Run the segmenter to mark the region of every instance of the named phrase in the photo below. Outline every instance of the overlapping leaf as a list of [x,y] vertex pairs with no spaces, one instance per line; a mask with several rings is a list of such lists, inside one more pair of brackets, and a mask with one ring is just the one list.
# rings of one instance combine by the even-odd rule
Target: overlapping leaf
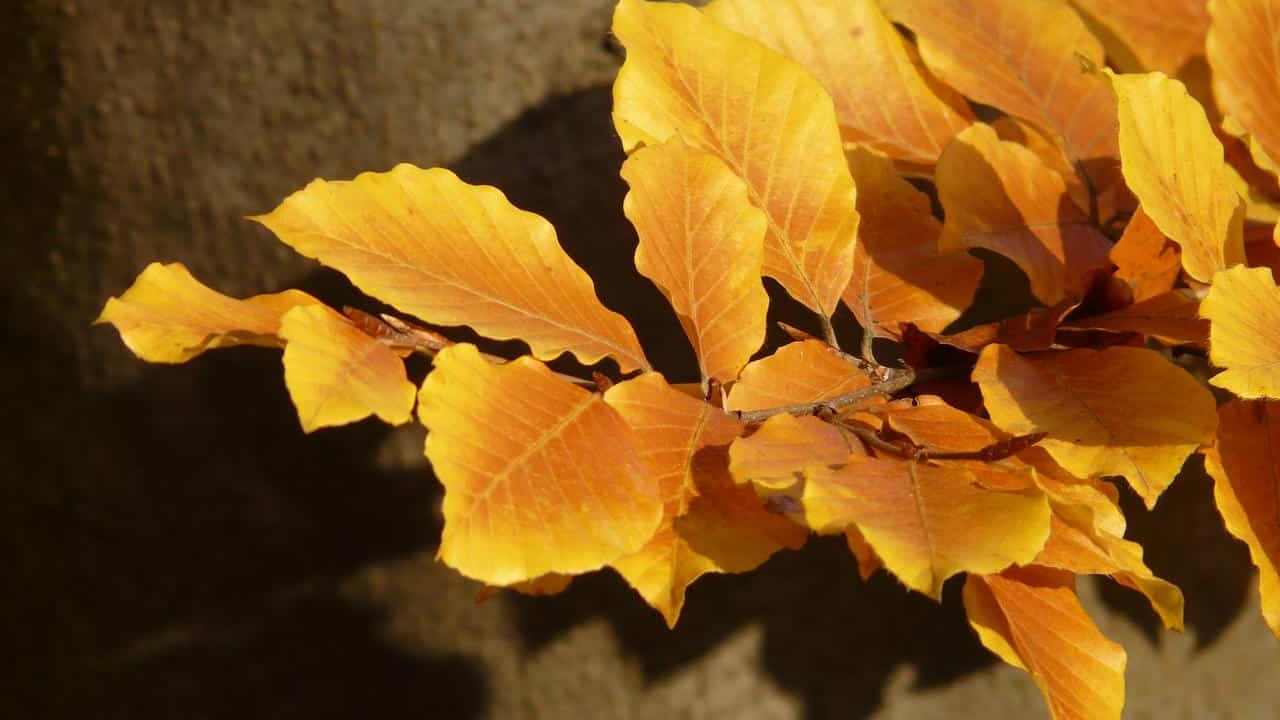
[[1187,344],[1201,346],[1207,345],[1209,340],[1209,322],[1199,317],[1200,301],[1193,290],[1180,289],[1154,296],[1119,310],[1101,315],[1072,321],[1065,327],[1108,331],[1137,333],[1171,345]]
[[1134,301],[1138,302],[1173,290],[1182,266],[1177,245],[1170,242],[1140,206],[1126,225],[1123,235],[1110,251],[1110,260],[1118,267],[1114,275],[1128,284],[1132,291]]
[[732,31],[686,5],[622,0],[615,11],[613,30],[628,52],[614,86],[614,121],[626,149],[657,144],[677,135],[693,146],[717,155],[746,183],[752,203],[763,211],[768,221],[763,268],[792,295],[815,312],[830,316],[850,278],[858,220],[855,189],[845,162],[832,98],[804,68],[756,41]]
[[441,350],[419,394],[419,418],[429,428],[425,452],[446,492],[443,507],[445,525],[438,557],[463,575],[497,586],[532,580],[548,573],[574,574],[594,570],[640,548],[655,532],[663,515],[663,498],[641,455],[638,437],[623,418],[600,398],[551,373],[543,364],[526,356],[501,366],[486,360],[473,345],[461,344]]
[[600,304],[589,276],[560,248],[553,227],[540,216],[515,208],[497,188],[467,184],[447,169],[400,165],[386,173],[363,173],[351,182],[316,181],[287,198],[276,210],[257,219],[293,248],[346,274],[361,290],[429,322],[446,325],[469,325],[483,335],[500,339],[518,338],[528,343],[535,356],[548,361],[567,351],[588,365],[610,355],[624,371],[648,366],[635,334],[625,319]]
[[972,111],[958,93],[934,79],[921,63],[915,50],[893,27],[874,0],[715,0],[706,9],[707,14],[726,26],[759,41],[805,66],[832,95],[844,138],[895,159],[926,166],[933,165],[949,139],[973,121]]
[[1217,274],[1200,309],[1201,315],[1210,321],[1210,358],[1212,363],[1225,370],[1210,379],[1211,383],[1245,398],[1280,398],[1280,314],[1280,292],[1269,268],[1236,267]]
[[764,215],[750,203],[744,183],[716,156],[688,147],[677,137],[659,146],[637,150],[623,165],[622,176],[632,188],[624,201],[624,212],[635,226],[640,238],[635,260],[637,269],[656,283],[670,301],[694,347],[703,378],[731,382],[764,340],[768,299],[760,279],[766,221]]
[[735,411],[746,411],[826,400],[868,387],[871,381],[858,366],[821,341],[807,340],[788,344],[769,356],[752,362],[743,371],[738,381],[731,390],[726,402],[726,408]]
[[1149,0],[1140,3],[1111,0],[1072,0],[1086,19],[1099,25],[1096,34],[1106,48],[1108,59],[1125,71],[1134,72],[1157,70],[1174,76],[1187,62],[1204,53],[1206,36],[1209,29],[1209,17],[1205,0]]
[[1275,172],[1280,154],[1280,129],[1275,122],[1280,109],[1280,48],[1277,44],[1280,33],[1280,6],[1273,0],[1209,0],[1209,11],[1212,18],[1207,41],[1208,60],[1213,72],[1214,95],[1223,112],[1248,133],[1254,159],[1259,165]]
[[864,453],[860,443],[831,424],[812,416],[795,417],[786,413],[768,419],[751,435],[735,440],[730,449],[730,472],[738,483],[754,483],[767,489],[779,489],[791,485],[809,464],[841,465],[851,453]]
[[1068,471],[1078,476],[1123,475],[1150,507],[1171,482],[1187,457],[1201,445],[1211,442],[1217,423],[1213,396],[1188,373],[1167,361],[1157,352],[1141,348],[1114,347],[1098,351],[1086,349],[1021,357],[1006,346],[994,345],[984,349],[972,376],[981,389],[992,420],[1002,429],[1013,434],[1049,433],[1040,444]]

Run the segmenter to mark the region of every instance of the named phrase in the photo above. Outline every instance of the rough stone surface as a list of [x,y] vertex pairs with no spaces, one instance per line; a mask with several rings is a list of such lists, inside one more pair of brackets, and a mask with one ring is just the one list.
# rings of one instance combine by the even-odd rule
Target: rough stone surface
[[[1044,711],[1034,687],[1020,672],[993,663],[963,622],[954,585],[940,607],[881,576],[863,585],[842,546],[828,541],[776,558],[754,575],[705,579],[692,590],[685,618],[674,633],[611,573],[580,579],[561,597],[532,599],[502,594],[476,607],[476,586],[434,562],[440,492],[421,460],[421,431],[364,425],[303,437],[282,387],[278,355],[250,348],[219,352],[178,368],[145,366],[132,358],[109,329],[88,327],[103,303],[152,259],[183,261],[208,283],[233,295],[299,285],[333,302],[366,302],[339,278],[293,255],[242,216],[262,212],[315,176],[339,178],[401,162],[448,165],[473,182],[497,184],[518,204],[553,219],[569,252],[595,273],[606,303],[634,317],[659,366],[677,375],[690,369],[678,329],[655,289],[626,270],[635,241],[620,212],[619,147],[609,125],[609,81],[618,61],[606,42],[610,0],[283,0],[268,3],[197,0],[20,0],[0,9],[6,113],[0,113],[9,177],[0,204],[10,240],[0,244],[2,330],[0,392],[13,419],[0,447],[0,552],[9,582],[1,636],[12,641],[0,716],[75,718],[443,717],[454,718],[851,718],[1037,717]],[[1084,582],[1085,598],[1106,632],[1129,648],[1129,718],[1280,717],[1280,646],[1261,623],[1245,550],[1224,535],[1202,473],[1189,472],[1150,514],[1131,501],[1133,534],[1149,543],[1151,565],[1187,590],[1189,631],[1181,636],[1155,632],[1152,613],[1125,590]]]

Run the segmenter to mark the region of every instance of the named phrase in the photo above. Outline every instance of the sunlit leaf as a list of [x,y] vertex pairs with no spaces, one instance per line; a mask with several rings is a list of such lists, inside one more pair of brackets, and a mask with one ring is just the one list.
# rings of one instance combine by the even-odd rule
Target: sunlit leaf
[[1021,357],[1006,346],[995,345],[985,348],[972,375],[982,390],[991,419],[1002,429],[1013,434],[1049,433],[1040,445],[1068,471],[1078,476],[1123,475],[1150,507],[1171,482],[1187,457],[1200,446],[1211,441],[1217,422],[1213,395],[1189,374],[1154,351],[1142,348],[1113,347],[1102,350],[1083,349]]
[[764,215],[750,203],[744,183],[716,156],[688,147],[677,137],[659,146],[638,149],[624,164],[621,174],[631,188],[624,202],[624,212],[635,226],[640,238],[635,261],[638,270],[656,283],[670,301],[696,351],[703,378],[731,382],[764,340],[768,299],[760,279],[766,221]]
[[394,426],[410,421],[417,388],[407,378],[404,362],[394,351],[363,332],[338,313],[322,305],[309,305],[295,308],[286,313],[281,323],[280,335],[287,343],[283,357],[285,382],[305,432],[346,424],[374,415]]
[[1110,251],[1110,260],[1118,267],[1114,276],[1128,283],[1133,292],[1133,300],[1137,302],[1168,292],[1174,288],[1181,270],[1181,262],[1178,246],[1170,242],[1140,206],[1125,227],[1123,235]]
[[1015,261],[1030,279],[1032,292],[1045,304],[1054,304],[1070,296],[1083,296],[1091,273],[1105,267],[1110,244],[1068,195],[1065,180],[1028,149],[1015,143],[1000,140],[991,127],[977,123],[955,137],[939,161],[936,174],[939,195],[947,215],[941,243],[944,248],[982,247],[1004,255]]
[[924,395],[908,400],[895,401],[875,409],[876,413],[884,416],[889,427],[907,437],[917,446],[949,451],[967,452],[980,450],[1008,437],[990,422],[950,406],[939,397]]
[[314,181],[258,220],[294,249],[346,274],[362,291],[428,322],[445,325],[469,325],[482,335],[499,339],[518,338],[528,343],[535,356],[548,361],[567,351],[588,364],[613,356],[624,371],[648,366],[634,333],[625,319],[601,305],[589,276],[560,248],[553,227],[541,216],[518,209],[495,187],[468,185],[447,169],[400,165],[386,173],[364,173],[352,181]]
[[1066,327],[1074,328],[1137,333],[1171,345],[1188,345],[1206,346],[1209,340],[1209,322],[1199,316],[1200,302],[1194,291],[1182,289],[1170,291],[1147,299],[1111,313],[1071,321]]
[[900,323],[911,322],[924,331],[937,332],[953,322],[972,302],[983,272],[983,264],[962,249],[940,252],[941,223],[933,216],[928,197],[898,175],[889,161],[858,147],[848,152],[849,166],[859,190],[857,203],[861,218],[852,279],[842,297],[862,326],[881,336],[898,339]]
[[765,213],[769,227],[765,245],[764,272],[778,280],[788,292],[815,312],[830,316],[850,278],[858,221],[855,189],[845,162],[832,98],[804,68],[761,44],[728,29],[693,8],[679,4],[621,0],[614,15],[613,30],[628,52],[614,85],[614,121],[626,149],[657,144],[677,135],[693,146],[719,156],[746,184],[751,202]]
[[1183,84],[1158,72],[1140,75],[1110,75],[1119,103],[1121,157],[1124,177],[1145,211],[1163,234],[1180,245],[1183,268],[1195,279],[1208,283],[1215,271],[1242,262],[1244,204],[1233,188],[1220,141],[1215,137],[1202,107],[1188,94]]
[[151,263],[138,277],[133,285],[120,297],[109,299],[96,322],[114,325],[126,345],[141,359],[157,363],[183,363],[210,349],[244,344],[271,347],[283,347],[283,340],[279,336],[281,318],[294,307],[318,304],[317,300],[300,291],[292,290],[240,300],[223,295],[202,284],[181,264]]
[[1280,291],[1269,268],[1248,268],[1242,266],[1219,272],[1214,278],[1208,294],[1200,306],[1201,315],[1210,321],[1210,361],[1225,370],[1211,378],[1209,382],[1245,398],[1280,397]]
[[776,489],[791,485],[807,466],[814,463],[828,465],[842,464],[852,453],[864,453],[860,443],[830,423],[811,416],[795,417],[784,413],[768,419],[751,435],[735,440],[730,449],[730,472],[738,483],[754,483],[762,487]]
[[1234,400],[1220,408],[1220,423],[1217,445],[1206,452],[1206,468],[1214,479],[1215,499],[1228,531],[1248,545],[1253,562],[1259,569],[1263,616],[1273,632],[1280,637],[1280,404],[1273,401],[1254,401]]
[[807,340],[785,345],[772,355],[748,364],[727,397],[726,409],[737,411],[747,411],[828,399],[870,386],[869,377],[852,362],[821,341]]
[[1085,18],[1099,25],[1097,34],[1107,51],[1108,58],[1127,72],[1158,70],[1173,76],[1191,59],[1204,53],[1206,35],[1209,28],[1209,18],[1205,0],[1146,0],[1142,2],[1107,0],[1072,0]]
[[1085,720],[1120,719],[1124,703],[1126,654],[1122,647],[1104,637],[1081,606],[1073,588],[1073,577],[1065,572],[1034,567],[1017,569],[986,577],[969,575],[962,594],[969,620],[984,645],[1009,664],[1027,671],[1040,689],[1054,720]]
[[445,524],[439,552],[440,559],[466,576],[497,586],[530,580],[549,573],[574,574],[597,569],[639,548],[651,538],[662,518],[663,498],[640,453],[639,440],[623,418],[601,398],[559,377],[528,356],[500,366],[485,359],[473,345],[461,344],[441,350],[419,394],[419,417],[428,430],[425,452],[445,490],[443,509]]
[[1207,41],[1208,60],[1213,72],[1214,95],[1223,112],[1248,133],[1251,152],[1258,165],[1275,173],[1280,155],[1280,129],[1275,122],[1280,108],[1280,7],[1272,0],[1209,0],[1209,11],[1212,18]]
[[923,165],[933,165],[949,139],[973,121],[972,111],[958,93],[934,79],[921,64],[917,52],[893,27],[874,0],[715,0],[706,9],[707,14],[726,26],[755,39],[805,66],[833,96],[844,138],[896,159]]
[[856,527],[850,527],[845,530],[846,543],[857,562],[860,578],[864,581],[868,580],[874,573],[883,567],[883,563],[874,550]]

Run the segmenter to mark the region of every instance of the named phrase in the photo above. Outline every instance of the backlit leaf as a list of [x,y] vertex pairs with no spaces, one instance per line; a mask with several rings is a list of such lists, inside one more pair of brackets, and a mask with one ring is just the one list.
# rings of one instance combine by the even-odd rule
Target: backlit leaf
[[282,319],[280,335],[287,343],[283,357],[285,381],[304,430],[310,432],[319,428],[342,425],[374,415],[395,426],[411,420],[416,388],[407,378],[404,363],[394,351],[354,326],[347,319],[323,305],[308,305],[290,310]]
[[648,366],[628,321],[599,303],[590,277],[560,248],[553,227],[541,216],[518,209],[496,188],[466,184],[446,168],[421,169],[403,164],[386,173],[364,173],[352,181],[315,181],[289,197],[272,213],[256,218],[294,249],[346,274],[362,291],[433,324],[470,326],[482,335],[499,339],[518,338],[528,343],[536,357],[549,361],[567,350],[587,365],[611,355],[624,371]]
[[1209,9],[1212,19],[1207,41],[1207,54],[1213,73],[1214,95],[1223,112],[1249,134],[1252,154],[1259,165],[1275,172],[1280,154],[1280,130],[1275,123],[1280,110],[1280,6],[1273,0],[1210,0]]
[[283,340],[279,338],[281,318],[294,307],[318,304],[317,300],[300,291],[292,290],[240,300],[223,295],[202,284],[181,264],[151,263],[138,277],[133,285],[120,297],[109,299],[96,323],[114,325],[126,345],[141,359],[157,363],[183,363],[210,349],[244,344],[271,347],[283,347]]
[[847,142],[859,143],[889,157],[921,165],[933,165],[949,139],[973,121],[972,113],[961,95],[931,77],[912,46],[893,27],[874,0],[715,0],[706,9],[707,14],[726,26],[759,41],[805,66],[833,96],[843,135]]
[[941,243],[945,249],[983,247],[1011,258],[1028,275],[1034,295],[1048,305],[1072,296],[1083,296],[1091,273],[1106,266],[1110,244],[1069,197],[1064,179],[1031,151],[1015,143],[1000,140],[992,127],[977,123],[955,137],[938,162],[936,177],[939,195],[947,215]]
[[1228,531],[1248,545],[1253,562],[1259,569],[1263,616],[1274,633],[1280,637],[1280,404],[1273,401],[1254,401],[1234,400],[1220,408],[1220,423],[1217,445],[1206,452],[1206,468],[1214,479],[1215,499]]
[[1187,457],[1201,445],[1211,441],[1217,423],[1214,398],[1195,378],[1154,351],[1143,348],[1113,347],[1102,350],[1084,349],[1022,357],[1006,346],[992,345],[983,350],[972,377],[979,384],[992,420],[1002,429],[1013,434],[1049,433],[1040,445],[1068,471],[1078,476],[1123,475],[1150,508],[1171,482]]
[[427,427],[426,454],[445,489],[443,508],[445,524],[438,557],[466,576],[494,585],[506,585],[530,580],[549,573],[572,574],[595,570],[639,548],[653,536],[662,517],[663,503],[658,484],[646,468],[635,432],[603,399],[560,378],[535,359],[524,357],[503,365],[491,363],[471,344],[459,344],[441,350],[419,394],[419,418]]
[[984,645],[1008,663],[1027,671],[1040,689],[1054,720],[1085,720],[1120,719],[1124,703],[1126,654],[1122,647],[1104,637],[1081,606],[1073,588],[1073,577],[1068,573],[1036,567],[1016,569],[985,577],[969,575],[962,594],[969,620]]
[[730,30],[688,5],[621,0],[614,15],[613,31],[626,48],[627,58],[614,84],[614,121],[627,151],[641,144],[654,145],[678,135],[691,145],[719,156],[746,184],[751,202],[765,213],[768,223],[763,270],[781,283],[791,295],[819,314],[831,316],[850,278],[858,221],[855,189],[845,162],[832,98],[803,67],[757,42]]
[[1220,272],[1215,276],[1207,296],[1201,304],[1201,316],[1210,320],[1210,361],[1225,370],[1210,379],[1211,383],[1244,398],[1280,397],[1280,291],[1269,268],[1249,268],[1241,266]]
[[1120,310],[1093,317],[1074,320],[1064,327],[1138,333],[1171,345],[1180,345],[1184,344],[1206,346],[1209,339],[1209,322],[1199,316],[1200,303],[1194,291],[1181,289],[1154,296]]
[[1142,2],[1107,0],[1072,0],[1086,18],[1099,24],[1104,31],[1097,34],[1106,48],[1109,59],[1127,71],[1136,72],[1156,69],[1172,76],[1191,59],[1204,53],[1206,36],[1209,29],[1209,17],[1205,0],[1146,0]]
[[828,465],[843,464],[850,454],[864,452],[858,440],[848,436],[832,424],[811,416],[794,417],[785,413],[770,418],[749,436],[736,439],[730,448],[730,472],[738,483],[754,483],[766,488],[779,489],[794,483],[797,475],[812,463]]
[[622,175],[631,188],[624,202],[624,211],[636,228],[640,238],[635,261],[638,270],[657,284],[671,303],[695,349],[703,378],[731,382],[764,340],[768,299],[760,279],[766,221],[764,215],[750,203],[744,183],[716,156],[688,147],[677,137],[661,145],[638,150],[623,164]]
[[1124,177],[1145,211],[1163,234],[1180,245],[1183,268],[1195,279],[1208,283],[1215,271],[1244,261],[1243,236],[1244,203],[1232,188],[1231,176],[1223,157],[1223,147],[1213,133],[1202,107],[1189,95],[1183,84],[1157,72],[1140,75],[1110,75],[1119,103],[1121,157]]
[[747,411],[828,399],[870,386],[869,377],[854,363],[837,353],[822,341],[806,340],[785,345],[772,355],[749,363],[728,395],[726,410]]
[[1177,244],[1170,242],[1140,206],[1128,223],[1121,238],[1110,251],[1110,260],[1118,267],[1114,276],[1128,283],[1133,292],[1133,300],[1137,302],[1168,292],[1175,287],[1181,268],[1181,262]]

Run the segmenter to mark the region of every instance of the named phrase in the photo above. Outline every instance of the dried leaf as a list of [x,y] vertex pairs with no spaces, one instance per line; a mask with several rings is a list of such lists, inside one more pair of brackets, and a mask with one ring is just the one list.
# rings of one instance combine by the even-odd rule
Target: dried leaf
[[663,503],[658,484],[646,469],[635,432],[603,399],[560,378],[535,359],[524,357],[501,366],[490,362],[471,344],[457,344],[441,351],[419,394],[419,418],[427,427],[426,454],[445,489],[443,508],[445,524],[438,557],[466,576],[496,586],[528,581],[548,573],[573,574],[594,570],[638,549],[652,537],[662,518]]
[[728,29],[686,5],[620,0],[614,16],[613,31],[626,48],[627,57],[614,85],[614,121],[626,149],[657,144],[678,135],[691,145],[720,157],[746,183],[751,202],[765,213],[769,227],[765,243],[764,272],[778,280],[790,294],[818,314],[831,316],[850,278],[858,221],[855,189],[846,166],[834,106],[829,94],[799,65],[751,39]]
[[1154,296],[1125,308],[1106,314],[1071,321],[1065,328],[1137,333],[1170,345],[1188,345],[1207,346],[1209,339],[1209,322],[1199,317],[1200,301],[1193,290],[1181,289]]
[[764,215],[750,203],[744,183],[716,156],[688,147],[677,137],[661,145],[638,150],[623,164],[622,175],[631,188],[624,202],[624,212],[637,229],[640,238],[635,260],[637,270],[656,283],[671,303],[695,349],[703,379],[714,379],[723,383],[732,382],[764,340],[768,299],[760,279],[766,221]]
[[482,335],[499,339],[519,338],[527,342],[536,357],[548,361],[567,351],[588,365],[611,355],[625,371],[648,366],[633,330],[623,317],[605,308],[596,297],[590,277],[560,248],[553,227],[541,216],[518,209],[496,188],[466,184],[446,168],[421,169],[403,164],[386,173],[363,173],[351,182],[315,181],[289,197],[270,214],[254,218],[299,252],[343,272],[363,291],[435,325],[469,325]]
[[1127,225],[1122,236],[1110,252],[1110,260],[1118,267],[1114,276],[1128,283],[1133,292],[1133,298],[1136,303],[1167,292],[1174,288],[1181,270],[1181,260],[1177,245],[1169,241],[1140,206]]
[[797,417],[783,414],[771,417],[752,434],[735,440],[730,448],[730,471],[737,483],[754,483],[766,489],[782,489],[794,483],[809,464],[840,465],[852,454],[865,454],[859,442],[846,435],[833,425],[811,416]]
[[1213,385],[1224,388],[1243,398],[1280,398],[1280,314],[1280,292],[1269,268],[1249,268],[1240,266],[1217,273],[1200,309],[1201,316],[1210,320],[1210,360],[1216,366],[1225,370],[1209,379]]
[[1209,27],[1209,17],[1205,0],[1147,0],[1143,2],[1117,2],[1113,0],[1072,0],[1087,21],[1093,21],[1101,32],[1095,32],[1106,48],[1108,58],[1128,72],[1158,70],[1173,76],[1190,60],[1204,53],[1206,37]]
[[1280,33],[1280,9],[1273,0],[1209,0],[1209,12],[1212,18],[1207,41],[1207,53],[1212,72],[1214,95],[1223,112],[1249,134],[1250,151],[1258,165],[1275,173],[1280,155],[1280,130],[1274,121],[1280,111],[1280,48],[1277,44]]
[[730,393],[726,402],[726,409],[736,411],[749,411],[828,399],[870,386],[868,376],[855,364],[836,352],[822,341],[807,340],[788,344],[770,356],[754,361],[746,366]]

